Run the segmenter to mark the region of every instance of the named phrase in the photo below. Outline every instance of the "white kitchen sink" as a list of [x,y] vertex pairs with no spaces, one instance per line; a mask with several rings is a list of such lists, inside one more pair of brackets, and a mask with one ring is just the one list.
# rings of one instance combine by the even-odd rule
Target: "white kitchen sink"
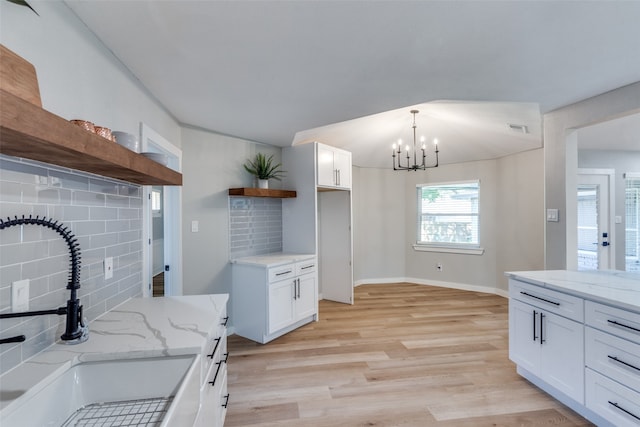
[[[198,409],[199,401],[200,363],[199,356],[176,356],[138,359],[124,359],[108,361],[80,363],[46,379],[12,403],[1,412],[0,423],[2,427],[61,426],[73,416],[82,416],[90,409],[100,409],[106,403],[127,408],[119,411],[130,411],[132,404],[138,402],[143,411],[150,412],[148,402],[160,402],[156,414],[152,415],[154,421],[140,425],[161,426],[176,426],[191,425]],[[105,418],[107,411],[97,411]],[[91,425],[112,425],[96,423]]]

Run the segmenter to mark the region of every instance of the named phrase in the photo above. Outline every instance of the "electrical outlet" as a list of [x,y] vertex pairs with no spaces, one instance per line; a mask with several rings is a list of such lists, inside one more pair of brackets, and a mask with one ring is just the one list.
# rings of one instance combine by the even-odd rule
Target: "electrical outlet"
[[109,257],[104,259],[104,279],[107,280],[112,278],[113,276],[113,266],[114,268],[113,261],[113,257]]
[[443,269],[442,263],[438,262],[436,266],[436,270],[438,271],[442,271]]
[[12,312],[21,312],[29,310],[29,279],[26,279],[18,281],[12,283]]

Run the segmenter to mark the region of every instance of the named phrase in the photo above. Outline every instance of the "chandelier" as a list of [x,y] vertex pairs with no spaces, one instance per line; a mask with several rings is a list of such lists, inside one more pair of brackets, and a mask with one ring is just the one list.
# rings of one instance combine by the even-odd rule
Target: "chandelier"
[[438,167],[438,154],[439,152],[437,143],[438,143],[437,139],[434,139],[435,149],[435,163],[431,165],[426,166],[426,151],[425,136],[420,137],[422,156],[422,160],[421,164],[418,164],[418,160],[416,136],[416,128],[415,115],[420,112],[417,110],[411,110],[410,113],[413,114],[413,123],[412,127],[413,131],[413,165],[410,165],[410,149],[409,145],[405,145],[406,157],[406,165],[402,165],[402,141],[400,138],[397,144],[393,144],[392,148],[393,166],[393,170],[404,170],[411,171],[424,170],[428,168],[433,168]]

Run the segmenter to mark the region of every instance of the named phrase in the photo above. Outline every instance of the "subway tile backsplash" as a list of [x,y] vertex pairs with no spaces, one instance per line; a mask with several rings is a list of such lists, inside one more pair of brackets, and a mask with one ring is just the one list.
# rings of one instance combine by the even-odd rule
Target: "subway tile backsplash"
[[282,251],[282,199],[247,197],[229,197],[230,229],[229,235],[230,243],[230,258],[259,255]]
[[[141,295],[142,278],[142,187],[93,175],[8,156],[0,155],[0,218],[28,216],[44,216],[61,222],[73,232],[79,241],[82,259],[80,299],[84,307],[84,316],[90,321],[129,298]],[[70,292],[66,290],[69,262],[67,247],[59,234],[47,227],[31,226],[15,226],[0,231],[0,313],[11,312],[11,287],[14,280],[29,279],[29,310],[36,310],[56,308],[66,304]],[[64,331],[64,316],[51,315],[0,320],[0,339],[24,334],[27,340],[23,343],[3,344],[0,348],[0,375],[54,343]],[[103,262],[105,257],[114,257],[114,278],[104,281]]]

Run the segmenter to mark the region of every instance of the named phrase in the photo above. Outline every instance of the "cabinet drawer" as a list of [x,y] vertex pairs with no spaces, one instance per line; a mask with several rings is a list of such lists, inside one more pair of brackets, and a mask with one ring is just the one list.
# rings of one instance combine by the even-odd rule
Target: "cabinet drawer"
[[269,268],[268,273],[268,279],[270,283],[286,279],[295,277],[296,273],[296,267],[294,263],[286,264],[286,265]]
[[587,366],[611,378],[636,391],[640,392],[640,344],[633,343],[592,328],[588,326],[585,330],[585,361]]
[[585,323],[590,326],[621,337],[640,344],[640,313],[634,312],[612,307],[591,301],[587,301],[585,305],[586,317]]
[[632,426],[637,427],[640,423],[640,393],[634,391],[588,368],[586,370],[586,406],[590,409],[610,422],[617,427],[621,427]]
[[311,273],[316,271],[317,267],[315,258],[309,260],[301,261],[296,263],[296,275],[301,275]]
[[544,309],[549,312],[580,322],[584,322],[584,302],[581,298],[539,286],[519,281],[514,279],[509,279],[509,293],[510,297]]

